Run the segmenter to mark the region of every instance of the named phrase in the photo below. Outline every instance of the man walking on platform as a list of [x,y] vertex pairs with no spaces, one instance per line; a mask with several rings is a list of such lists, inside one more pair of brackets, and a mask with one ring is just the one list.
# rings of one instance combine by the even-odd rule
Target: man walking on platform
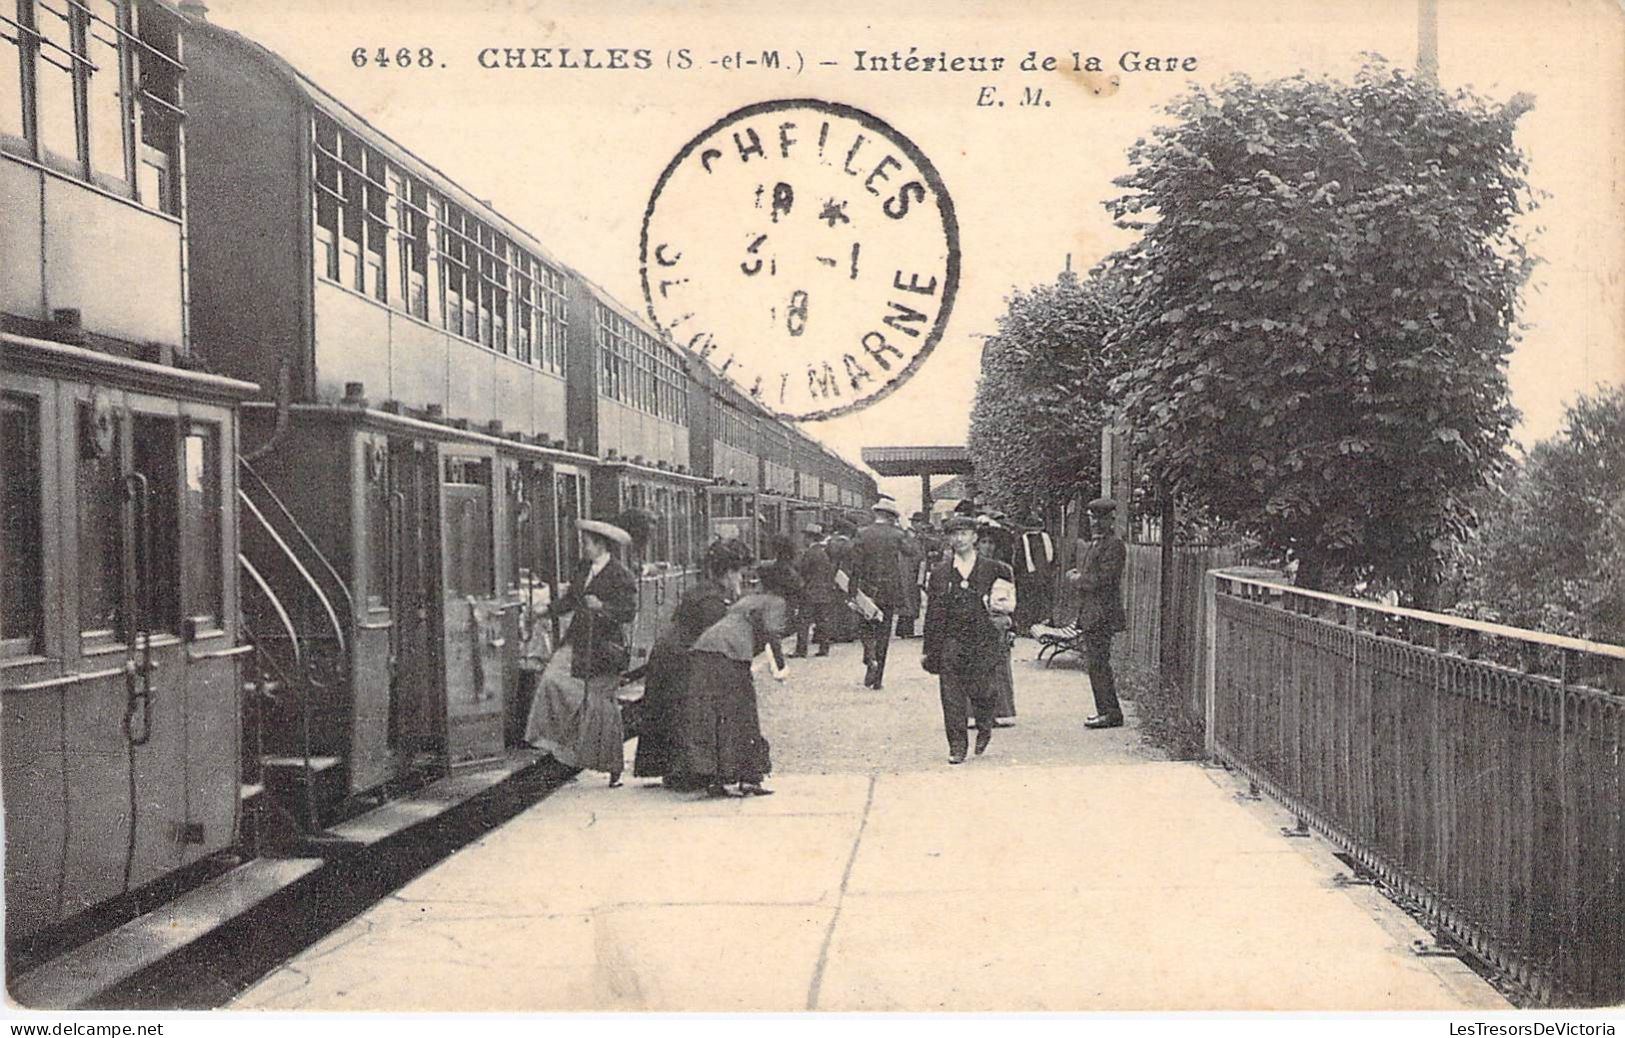
[[791,655],[801,658],[806,657],[814,631],[819,645],[817,656],[829,656],[830,638],[830,610],[836,603],[835,568],[826,550],[820,525],[812,524],[804,529],[805,547],[796,561],[796,569],[803,582],[802,600],[798,618],[795,650]]
[[1003,635],[994,624],[988,608],[996,581],[1014,579],[1008,566],[978,555],[976,523],[970,517],[956,515],[947,520],[946,529],[952,551],[950,558],[935,568],[928,579],[922,667],[939,678],[939,690],[950,765],[964,763],[967,746],[967,704],[977,721],[976,755],[982,754],[989,744],[995,724],[993,671],[1000,661]]
[[[901,597],[897,608],[896,637],[906,639],[915,637],[915,627],[919,618],[920,598],[920,569],[924,554],[924,547],[917,533],[912,530],[904,530],[900,562],[899,580]],[[922,513],[916,513],[915,524]]]
[[881,690],[893,623],[902,595],[900,575],[905,535],[898,525],[900,513],[892,498],[883,494],[872,507],[876,521],[860,531],[853,543],[851,555],[855,592],[867,597],[878,615],[864,617],[860,624],[864,647],[866,672],[864,685],[872,689]]
[[1115,680],[1110,660],[1113,634],[1126,629],[1126,616],[1122,604],[1121,579],[1126,559],[1126,548],[1112,524],[1117,503],[1110,498],[1097,498],[1087,506],[1095,536],[1094,542],[1081,560],[1078,567],[1067,574],[1068,582],[1081,593],[1078,626],[1085,636],[1087,667],[1097,713],[1085,720],[1085,727],[1093,729],[1119,727],[1125,722],[1115,689]]

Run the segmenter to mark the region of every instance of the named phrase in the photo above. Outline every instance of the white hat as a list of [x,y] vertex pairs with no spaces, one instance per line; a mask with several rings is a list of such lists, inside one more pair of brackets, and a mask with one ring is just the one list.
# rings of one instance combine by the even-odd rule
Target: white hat
[[625,546],[631,542],[631,535],[623,529],[610,523],[588,519],[577,519],[575,525],[580,532],[593,534],[619,545]]
[[901,514],[893,498],[888,495],[881,495],[871,507],[872,511],[888,513],[894,517],[900,517]]

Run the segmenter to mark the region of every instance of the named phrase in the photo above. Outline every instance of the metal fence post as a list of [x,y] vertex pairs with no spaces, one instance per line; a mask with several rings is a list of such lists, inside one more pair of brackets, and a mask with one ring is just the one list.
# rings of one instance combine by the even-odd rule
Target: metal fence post
[[1216,712],[1217,570],[1206,570],[1203,576],[1203,591],[1205,618],[1201,650],[1203,665],[1204,713],[1204,753],[1210,759],[1217,758]]

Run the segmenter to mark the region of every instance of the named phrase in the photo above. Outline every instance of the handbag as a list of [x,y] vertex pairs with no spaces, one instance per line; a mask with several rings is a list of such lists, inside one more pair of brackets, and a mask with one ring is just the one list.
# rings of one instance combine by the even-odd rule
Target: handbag
[[850,602],[851,608],[866,620],[871,621],[879,620],[883,614],[879,607],[869,595],[860,590],[854,592]]
[[553,654],[553,645],[551,635],[547,624],[542,622],[540,617],[532,617],[530,621],[530,632],[524,643],[518,665],[521,672],[538,673],[543,671]]
[[988,608],[991,612],[999,614],[1012,614],[1016,607],[1016,590],[1013,583],[998,577],[992,584],[988,600]]

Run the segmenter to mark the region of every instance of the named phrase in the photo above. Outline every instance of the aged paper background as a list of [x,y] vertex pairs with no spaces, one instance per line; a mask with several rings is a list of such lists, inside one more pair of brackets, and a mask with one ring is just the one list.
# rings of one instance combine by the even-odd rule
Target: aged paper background
[[[1304,70],[1349,77],[1367,50],[1410,68],[1417,52],[1417,0],[1136,0],[914,4],[771,2],[444,2],[440,0],[209,0],[209,18],[279,53],[337,98],[534,235],[555,255],[643,313],[638,264],[639,230],[651,189],[668,161],[695,135],[735,108],[778,98],[813,98],[855,106],[882,119],[913,142],[934,164],[955,204],[961,257],[958,297],[943,340],[912,381],[874,406],[805,429],[854,461],[865,444],[963,444],[983,337],[994,331],[1008,293],[1088,267],[1128,240],[1103,209],[1130,144],[1159,121],[1161,107],[1193,80],[1208,85],[1234,73],[1265,79]],[[1497,101],[1529,91],[1537,104],[1519,125],[1534,187],[1550,196],[1530,219],[1534,251],[1545,259],[1526,295],[1524,342],[1510,363],[1513,402],[1525,415],[1517,434],[1526,445],[1555,432],[1566,401],[1598,383],[1625,380],[1625,18],[1615,0],[1438,0],[1440,79],[1447,88],[1468,85]],[[483,68],[485,48],[572,50],[648,50],[650,68]],[[858,51],[871,56],[1003,58],[998,72],[860,71]],[[435,67],[378,67],[373,55],[428,47],[438,59]],[[919,503],[917,480],[882,480],[907,513]],[[1196,66],[1191,71],[1134,71],[1129,56]],[[1100,59],[1101,73],[1074,73],[1074,56]],[[1022,69],[1027,57],[1054,59],[1054,71]],[[681,848],[666,848],[663,868],[681,868]]]

